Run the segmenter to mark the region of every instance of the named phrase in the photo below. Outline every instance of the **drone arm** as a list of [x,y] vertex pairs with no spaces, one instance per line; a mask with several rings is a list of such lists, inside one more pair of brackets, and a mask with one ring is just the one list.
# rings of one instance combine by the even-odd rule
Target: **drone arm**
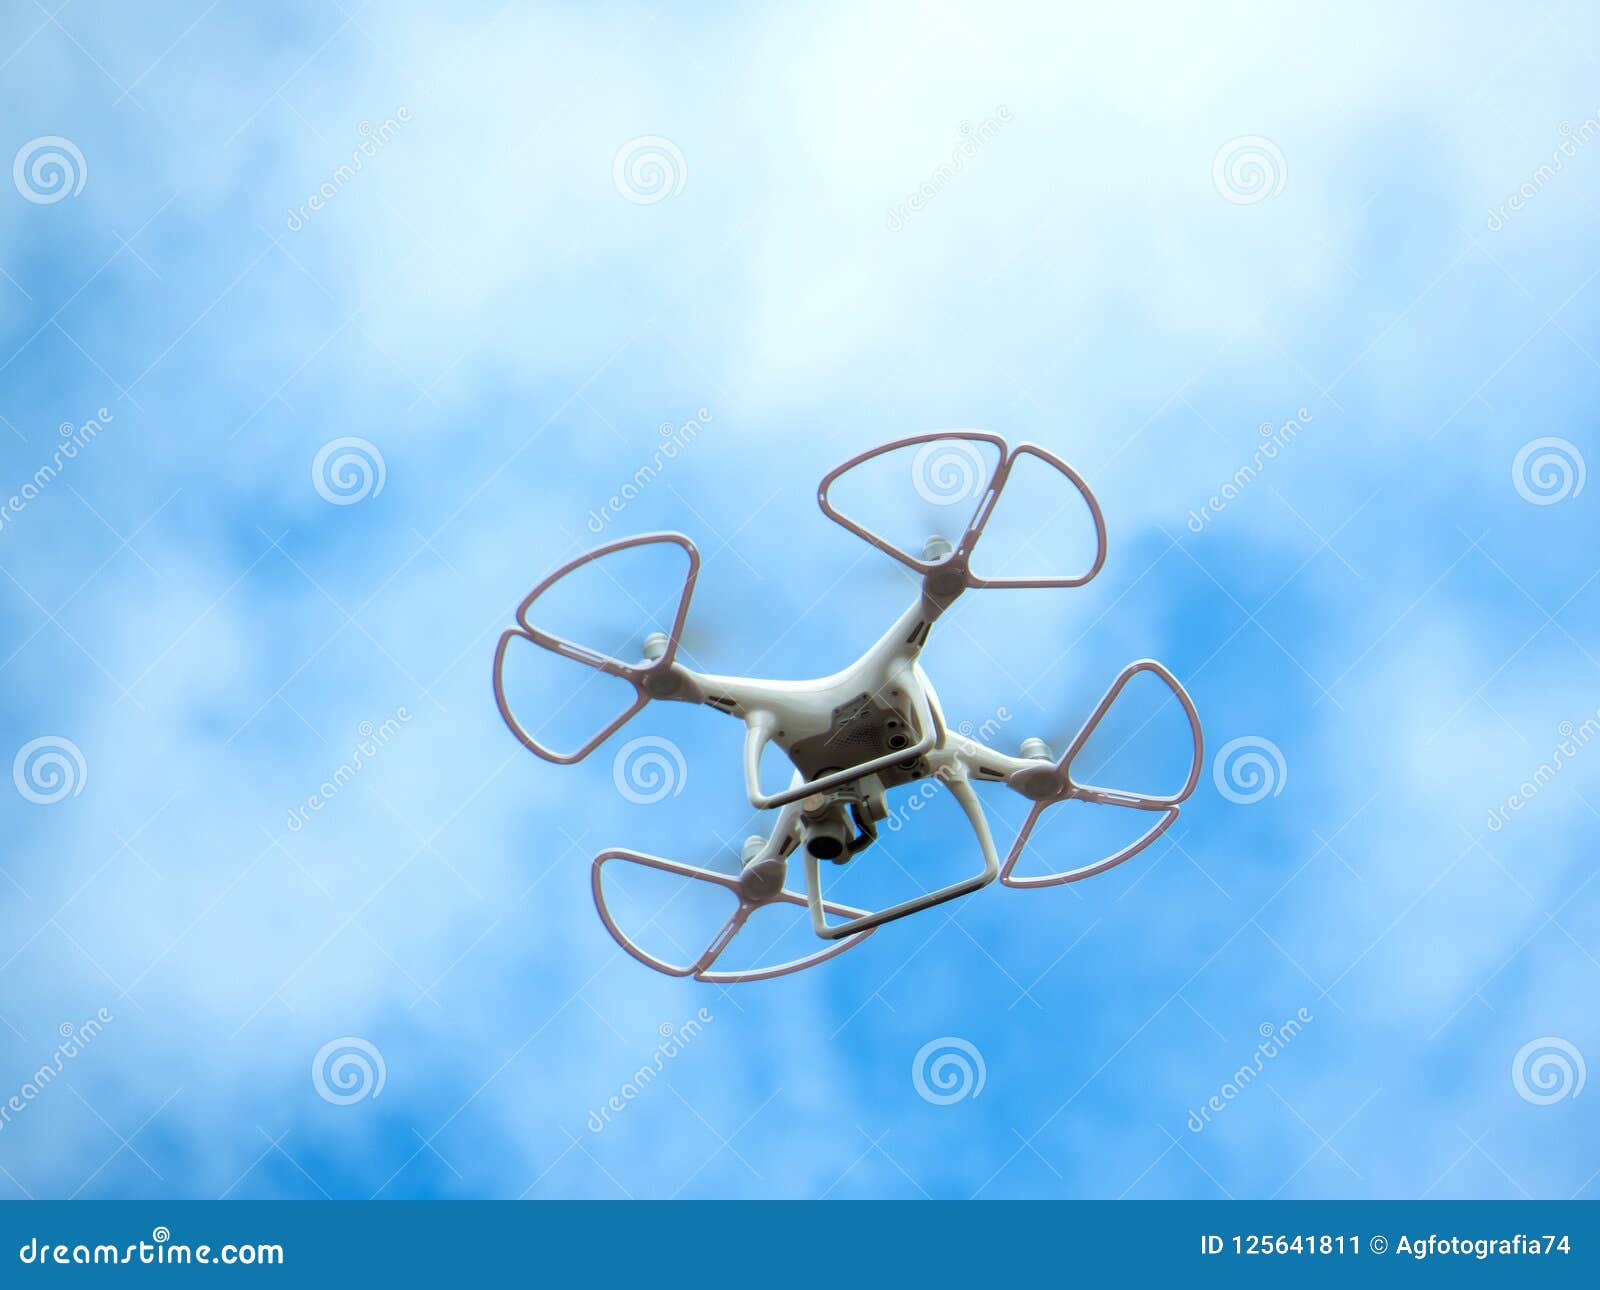
[[972,778],[987,782],[1007,782],[1013,774],[1039,764],[1034,760],[1005,753],[951,729],[947,735],[946,745]]
[[958,764],[939,775],[962,808],[973,828],[983,853],[984,867],[981,873],[935,891],[913,898],[877,912],[866,914],[838,924],[828,923],[826,903],[822,900],[819,865],[815,856],[805,853],[808,901],[814,930],[823,939],[836,940],[871,930],[884,924],[971,893],[989,884],[1000,874],[1001,865],[981,804]]

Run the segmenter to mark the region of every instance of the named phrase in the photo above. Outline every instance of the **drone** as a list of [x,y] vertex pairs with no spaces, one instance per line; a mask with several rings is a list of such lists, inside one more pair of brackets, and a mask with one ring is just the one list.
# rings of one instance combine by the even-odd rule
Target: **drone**
[[[678,661],[679,644],[700,567],[698,548],[680,532],[657,532],[617,539],[573,559],[541,582],[519,603],[515,625],[501,635],[494,658],[494,692],[501,717],[521,744],[546,761],[566,765],[584,760],[653,699],[703,705],[744,722],[743,772],[749,803],[759,812],[772,812],[770,830],[745,842],[737,875],[623,848],[603,851],[592,861],[591,884],[598,915],[618,945],[637,961],[663,974],[721,985],[772,979],[833,959],[891,922],[971,894],[995,882],[1022,890],[1071,883],[1103,873],[1143,851],[1171,827],[1202,774],[1203,735],[1196,707],[1176,677],[1159,662],[1144,658],[1124,666],[1058,758],[1041,738],[1024,739],[1013,756],[952,729],[919,657],[937,620],[969,589],[1079,587],[1094,579],[1106,560],[1106,530],[1100,506],[1083,478],[1065,461],[1031,442],[1009,448],[1003,437],[982,431],[944,431],[898,439],[853,457],[824,476],[817,497],[823,514],[911,570],[921,580],[914,599],[887,631],[852,664],[829,676],[808,680],[772,680],[701,673]],[[857,909],[824,898],[820,865],[856,863],[876,843],[889,792],[928,779],[948,790],[973,829],[984,866],[977,874],[876,911]],[[625,549],[674,544],[687,556],[688,571],[669,629],[644,638],[640,660],[626,660],[592,650],[534,626],[529,611],[556,582],[591,562]],[[902,448],[959,452],[976,462],[982,443],[997,453],[959,539],[932,536],[915,556],[835,508],[828,494],[841,475]],[[1095,530],[1095,556],[1087,571],[1073,577],[978,577],[970,560],[1014,467],[1028,456],[1064,475],[1086,505]],[[1193,751],[1186,780],[1174,794],[1150,795],[1082,782],[1074,773],[1075,761],[1124,688],[1140,673],[1154,674],[1179,702],[1188,724]],[[508,646],[519,638],[632,685],[634,700],[575,751],[560,752],[541,743],[517,720],[507,699],[503,675]],[[671,963],[647,951],[622,930],[607,903],[601,875],[608,865],[634,865],[709,884],[730,893],[735,909],[702,952],[686,963]],[[1050,806],[1074,800],[1151,813],[1155,821],[1136,840],[1096,862],[1041,876],[1014,872],[1039,818]],[[806,907],[820,948],[776,966],[718,971],[715,964],[755,911],[775,903]],[[973,783],[1002,783],[1032,805],[1003,862]],[[794,768],[786,787],[762,784],[762,755],[775,743]],[[803,865],[805,892],[787,888],[790,861]]]

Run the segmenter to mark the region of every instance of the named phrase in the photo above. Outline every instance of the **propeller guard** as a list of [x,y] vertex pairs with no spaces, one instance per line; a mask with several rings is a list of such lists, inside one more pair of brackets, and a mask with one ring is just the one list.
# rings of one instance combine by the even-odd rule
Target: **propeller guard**
[[[498,641],[493,668],[493,687],[498,709],[507,726],[524,746],[545,760],[564,765],[581,761],[642,709],[652,698],[685,697],[683,679],[672,667],[700,566],[699,551],[685,535],[671,532],[659,532],[612,541],[575,558],[542,580],[521,602],[516,611],[517,626],[504,632]],[[556,583],[579,568],[621,550],[655,544],[672,544],[683,548],[688,560],[687,574],[663,653],[646,663],[631,663],[590,649],[532,625],[527,615],[534,603]],[[515,717],[505,693],[503,672],[508,646],[519,636],[564,657],[626,681],[635,689],[635,701],[574,752],[563,753],[552,750],[534,738]]]
[[[1026,442],[1011,450],[1002,437],[982,430],[951,430],[900,438],[856,456],[829,472],[819,484],[818,503],[826,516],[931,581],[934,589],[943,595],[969,588],[1067,588],[1085,585],[1100,572],[1107,554],[1107,538],[1102,510],[1085,480],[1066,462],[1043,448]],[[871,460],[908,446],[942,442],[987,444],[997,449],[999,460],[986,482],[962,536],[947,555],[931,560],[915,557],[837,509],[831,502],[828,491],[841,476]],[[970,557],[1016,464],[1024,456],[1036,457],[1066,477],[1079,493],[1088,508],[1096,533],[1096,554],[1087,572],[1064,578],[983,578],[971,572]]]
[[[769,967],[719,972],[710,969],[755,910],[767,904],[780,903],[808,907],[808,897],[784,888],[758,899],[748,894],[738,878],[708,869],[631,850],[613,849],[600,853],[592,864],[591,889],[600,918],[618,945],[637,961],[670,977],[688,977],[713,984],[734,984],[761,981],[792,974],[832,959],[868,937],[874,928],[870,927],[828,944],[815,953]],[[617,859],[719,886],[731,892],[738,902],[734,912],[691,965],[673,965],[653,955],[624,933],[607,906],[602,879],[603,865]],[[823,909],[834,916],[857,920],[868,916],[865,911],[831,902],[821,902]]]
[[[1165,666],[1151,658],[1132,662],[1120,672],[1055,765],[1042,764],[1014,772],[1008,779],[1010,786],[1035,802],[999,873],[1001,884],[1015,888],[1033,888],[1059,885],[1098,875],[1124,862],[1154,843],[1178,818],[1180,805],[1194,792],[1203,768],[1203,734],[1197,710],[1185,689]],[[1187,779],[1176,794],[1149,795],[1079,783],[1072,776],[1072,764],[1129,681],[1142,672],[1154,673],[1173,693],[1182,707],[1190,729],[1193,753]],[[1135,841],[1107,858],[1066,871],[1030,877],[1016,877],[1013,871],[1041,815],[1048,807],[1067,800],[1076,800],[1161,814],[1155,824]]]

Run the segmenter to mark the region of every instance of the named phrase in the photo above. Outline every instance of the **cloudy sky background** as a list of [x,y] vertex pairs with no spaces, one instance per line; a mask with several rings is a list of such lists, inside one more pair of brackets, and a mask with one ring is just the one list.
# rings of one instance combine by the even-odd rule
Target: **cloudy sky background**
[[[1523,445],[1550,436],[1597,457],[1600,22],[1576,5],[1279,15],[1261,5],[1163,17],[945,6],[751,13],[298,4],[247,15],[195,0],[148,9],[51,0],[0,16],[5,156],[60,136],[82,155],[81,192],[54,202],[23,178],[0,191],[0,494],[18,491],[55,453],[61,425],[111,413],[104,433],[0,529],[0,709],[8,760],[35,738],[70,739],[87,771],[58,803],[0,794],[0,1096],[54,1061],[62,1024],[115,1018],[0,1130],[0,1188],[15,1196],[1592,1197],[1595,1095],[1536,1104],[1518,1093],[1515,1057],[1541,1038],[1600,1055],[1600,885],[1592,884],[1600,748],[1585,746],[1497,832],[1487,819],[1600,705],[1595,488],[1530,503],[1512,471]],[[952,721],[1009,714],[996,742],[1068,734],[1126,660],[1157,656],[1188,684],[1207,726],[1206,777],[1172,833],[1128,866],[1068,889],[991,891],[887,929],[817,972],[727,992],[655,976],[616,949],[589,902],[589,857],[615,844],[724,868],[754,821],[737,780],[738,729],[716,714],[657,704],[578,768],[537,762],[501,726],[488,687],[494,641],[531,585],[596,538],[588,519],[701,408],[705,427],[604,533],[681,529],[701,545],[693,656],[710,670],[804,677],[843,665],[899,611],[905,581],[815,508],[814,485],[831,465],[890,437],[959,425],[1049,446],[1089,477],[1111,529],[1107,570],[1081,591],[973,593],[926,656]],[[688,770],[664,801],[632,803],[614,785],[615,751],[641,734],[672,740]],[[902,832],[870,881],[928,881],[973,863],[928,816]],[[332,506],[312,484],[318,450],[347,435],[378,446],[383,490]],[[318,1095],[315,1054],[347,1036],[382,1053],[382,1093],[341,1106]],[[668,138],[683,158],[681,191],[652,203],[619,192],[613,161],[637,137]],[[918,1095],[914,1057],[948,1037],[982,1054],[982,1093],[942,1106]],[[1219,793],[1209,756],[1244,737],[1282,752],[1276,794],[1245,804]],[[302,829],[287,820],[373,726],[406,712],[398,735]],[[714,1020],[600,1133],[588,1119],[699,1008]],[[1313,1020],[1198,1134],[1188,1119],[1300,1009]],[[1295,442],[1195,533],[1188,517],[1302,409]],[[1271,196],[1216,176],[1217,156],[1245,136],[1270,140]],[[1000,123],[921,210],[890,218],[984,122]],[[319,211],[300,209],[375,134],[386,141]]]

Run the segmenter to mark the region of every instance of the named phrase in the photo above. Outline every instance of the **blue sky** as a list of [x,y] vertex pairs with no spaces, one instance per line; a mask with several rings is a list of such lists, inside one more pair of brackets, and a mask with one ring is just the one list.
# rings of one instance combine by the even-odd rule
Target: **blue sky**
[[[1595,497],[1576,472],[1597,458],[1600,154],[1596,19],[1577,6],[1357,8],[1285,21],[1264,5],[1150,19],[1101,13],[842,5],[770,16],[729,8],[287,5],[247,16],[196,0],[149,9],[49,0],[0,17],[0,85],[13,182],[0,193],[0,494],[50,474],[0,525],[0,715],[9,761],[37,739],[71,743],[65,792],[18,769],[0,799],[0,1104],[0,1192],[26,1196],[1593,1197],[1596,1098],[1571,1094],[1599,1048],[1600,888],[1591,881],[1600,756],[1582,730],[1600,707]],[[888,437],[966,426],[1048,446],[1088,476],[1111,531],[1106,571],[1082,590],[973,593],[952,615],[925,660],[953,721],[1009,713],[998,741],[1068,733],[1125,661],[1154,655],[1188,684],[1207,727],[1206,775],[1168,838],[1095,881],[1043,892],[995,889],[890,928],[815,973],[732,991],[666,980],[620,954],[591,909],[589,858],[616,844],[724,867],[753,821],[737,777],[738,729],[716,714],[657,704],[578,768],[537,762],[501,726],[488,688],[493,643],[532,584],[595,539],[587,518],[693,417],[693,442],[606,525],[607,536],[676,528],[701,545],[693,653],[710,670],[804,677],[840,667],[899,611],[905,581],[814,505],[826,469]],[[613,783],[616,749],[639,735],[671,740],[688,768],[661,802],[630,802]],[[908,827],[862,884],[929,881],[971,863],[940,827]],[[912,1067],[926,1044],[955,1038],[982,1055],[982,1093],[942,1105],[920,1096]],[[1273,792],[1252,803],[1220,793],[1211,755],[1238,739],[1278,750]],[[382,486],[350,504],[312,470],[325,444],[353,437],[382,457]],[[381,1056],[384,1083],[345,1105],[318,1053],[353,1037]],[[599,1133],[587,1120],[701,1008],[711,1019]],[[666,195],[616,178],[619,154],[644,137],[670,141]],[[298,830],[290,816],[386,720],[393,737]],[[1195,532],[1189,522],[1291,417],[1294,438]],[[1297,1033],[1196,1133],[1188,1121],[1301,1012]],[[92,418],[102,427],[63,465],[57,447]]]

